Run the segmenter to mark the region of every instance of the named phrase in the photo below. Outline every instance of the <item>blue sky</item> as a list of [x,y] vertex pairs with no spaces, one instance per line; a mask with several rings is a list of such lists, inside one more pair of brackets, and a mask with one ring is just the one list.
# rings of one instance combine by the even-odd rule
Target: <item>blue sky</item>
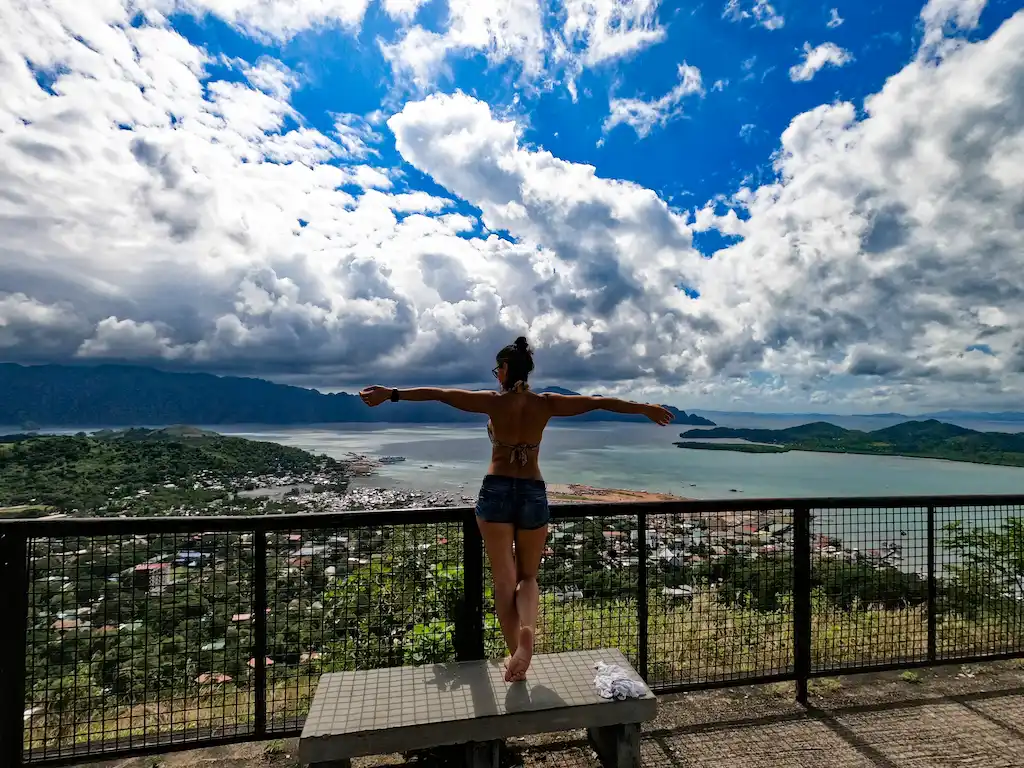
[[485,384],[495,349],[524,332],[535,342],[544,381],[710,408],[863,411],[961,406],[1009,407],[1024,395],[1024,284],[1020,270],[1024,156],[1020,48],[1024,33],[1020,1],[948,0],[807,4],[793,1],[525,0],[123,0],[37,4],[18,0],[0,12],[3,74],[11,95],[0,111],[1,207],[9,236],[0,257],[0,358],[21,362],[125,362],[261,376],[326,389],[353,388],[367,382]]

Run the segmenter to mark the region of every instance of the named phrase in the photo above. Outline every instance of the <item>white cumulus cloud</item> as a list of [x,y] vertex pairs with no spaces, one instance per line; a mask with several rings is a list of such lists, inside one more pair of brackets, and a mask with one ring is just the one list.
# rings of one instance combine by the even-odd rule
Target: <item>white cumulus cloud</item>
[[430,0],[381,0],[383,9],[391,18],[402,21],[408,22],[415,18],[421,7],[427,4]]
[[[1024,326],[1024,281],[1016,262],[1023,246],[1024,184],[1024,62],[1018,54],[1024,44],[1024,14],[1012,16],[989,40],[959,47],[938,64],[914,60],[865,103],[866,118],[858,120],[854,104],[844,102],[822,106],[795,118],[783,135],[777,162],[778,183],[741,191],[734,199],[748,212],[746,239],[718,254],[716,279],[702,287],[702,297],[744,307],[750,321],[757,357],[776,370],[883,381],[887,397],[909,400],[934,397],[942,384],[964,398],[1004,398],[1021,388],[1019,342]],[[979,343],[989,345],[995,354],[964,356],[968,346]]]
[[919,15],[923,26],[923,36],[920,49],[922,56],[940,56],[960,44],[956,36],[975,29],[979,23],[981,14],[987,4],[987,0],[929,0]]
[[359,28],[371,0],[134,0],[133,5],[141,10],[166,14],[176,11],[190,12],[197,15],[212,14],[254,36],[266,40],[287,40],[299,33],[323,25],[335,25],[348,29]]
[[812,80],[817,73],[827,66],[839,68],[845,66],[853,61],[853,57],[850,52],[830,42],[826,42],[813,48],[809,43],[805,43],[803,49],[804,57],[802,62],[790,68],[789,73],[791,80],[795,82],[803,82]]
[[604,121],[603,128],[606,133],[618,125],[626,124],[632,127],[640,138],[646,137],[656,126],[664,126],[673,119],[682,114],[682,101],[686,96],[703,94],[704,90],[700,70],[684,63],[679,65],[677,71],[679,82],[668,92],[657,99],[646,101],[639,98],[612,98],[610,102],[610,113]]
[[650,46],[665,40],[666,32],[657,15],[661,0],[563,0],[564,20],[560,34],[553,34],[554,60],[565,67],[567,87],[574,101],[577,97],[576,79],[586,69],[629,57]]
[[380,42],[380,48],[396,73],[409,78],[416,87],[426,90],[446,69],[448,55],[482,53],[493,62],[513,60],[519,63],[524,78],[530,80],[538,76],[543,69],[547,44],[540,5],[536,0],[507,0],[501,3],[480,2],[476,0],[448,0],[448,26],[444,32],[435,32],[419,26],[409,27],[397,42]]
[[[612,378],[621,378],[629,368],[637,376],[644,370],[665,372],[695,364],[699,352],[690,342],[695,336],[718,327],[714,319],[697,310],[676,286],[681,282],[694,283],[703,264],[693,247],[686,217],[672,211],[653,191],[625,182],[600,178],[592,167],[563,161],[544,151],[529,150],[520,143],[516,124],[495,117],[486,103],[465,95],[435,96],[409,104],[387,122],[405,160],[481,211],[486,227],[508,231],[531,251],[531,279],[522,286],[536,290],[536,298],[526,302],[520,293],[508,311],[542,346],[565,347],[576,356],[588,357]],[[644,352],[623,357],[623,350],[638,348]]]
[[736,22],[751,20],[757,26],[770,30],[776,30],[782,28],[785,24],[785,19],[768,0],[728,0],[723,12],[723,18]]
[[[661,0],[563,0],[550,4],[537,0],[449,0],[445,24],[439,31],[416,25],[410,26],[395,40],[380,40],[380,48],[395,73],[421,92],[425,92],[451,73],[450,64],[452,58],[484,54],[492,64],[514,62],[519,68],[521,81],[528,84],[544,81],[563,81],[575,101],[577,96],[576,81],[583,70],[623,59],[664,40],[666,33],[657,16]],[[554,25],[546,28],[545,20],[554,19]]]

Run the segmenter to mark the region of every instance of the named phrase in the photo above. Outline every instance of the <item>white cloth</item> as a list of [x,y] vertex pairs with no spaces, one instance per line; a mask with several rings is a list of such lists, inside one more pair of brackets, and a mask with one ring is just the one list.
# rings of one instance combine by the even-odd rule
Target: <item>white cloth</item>
[[598,693],[602,698],[623,700],[627,698],[642,698],[646,692],[644,684],[630,677],[626,671],[619,666],[606,664],[598,661],[594,666],[597,673],[594,682]]

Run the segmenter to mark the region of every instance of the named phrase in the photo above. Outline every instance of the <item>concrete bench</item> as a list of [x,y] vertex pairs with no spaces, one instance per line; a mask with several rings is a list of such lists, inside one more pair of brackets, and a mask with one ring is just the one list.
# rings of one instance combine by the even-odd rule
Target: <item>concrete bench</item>
[[586,728],[592,745],[607,768],[639,768],[639,724],[655,718],[658,699],[647,688],[643,698],[616,701],[600,698],[594,687],[595,662],[619,665],[639,681],[640,677],[617,649],[536,655],[526,682],[505,683],[501,661],[478,661],[324,674],[320,679],[299,743],[299,759],[312,768],[350,768],[350,758],[464,745],[467,766],[497,768],[500,743],[506,738]]

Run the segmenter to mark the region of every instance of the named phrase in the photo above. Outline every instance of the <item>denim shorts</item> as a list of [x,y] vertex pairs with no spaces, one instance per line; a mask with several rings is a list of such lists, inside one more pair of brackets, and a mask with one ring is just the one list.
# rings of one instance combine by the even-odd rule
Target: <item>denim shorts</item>
[[541,480],[517,478],[495,475],[486,475],[483,480],[476,505],[476,515],[486,522],[512,524],[516,529],[531,530],[538,529],[548,524],[550,515],[545,483]]

